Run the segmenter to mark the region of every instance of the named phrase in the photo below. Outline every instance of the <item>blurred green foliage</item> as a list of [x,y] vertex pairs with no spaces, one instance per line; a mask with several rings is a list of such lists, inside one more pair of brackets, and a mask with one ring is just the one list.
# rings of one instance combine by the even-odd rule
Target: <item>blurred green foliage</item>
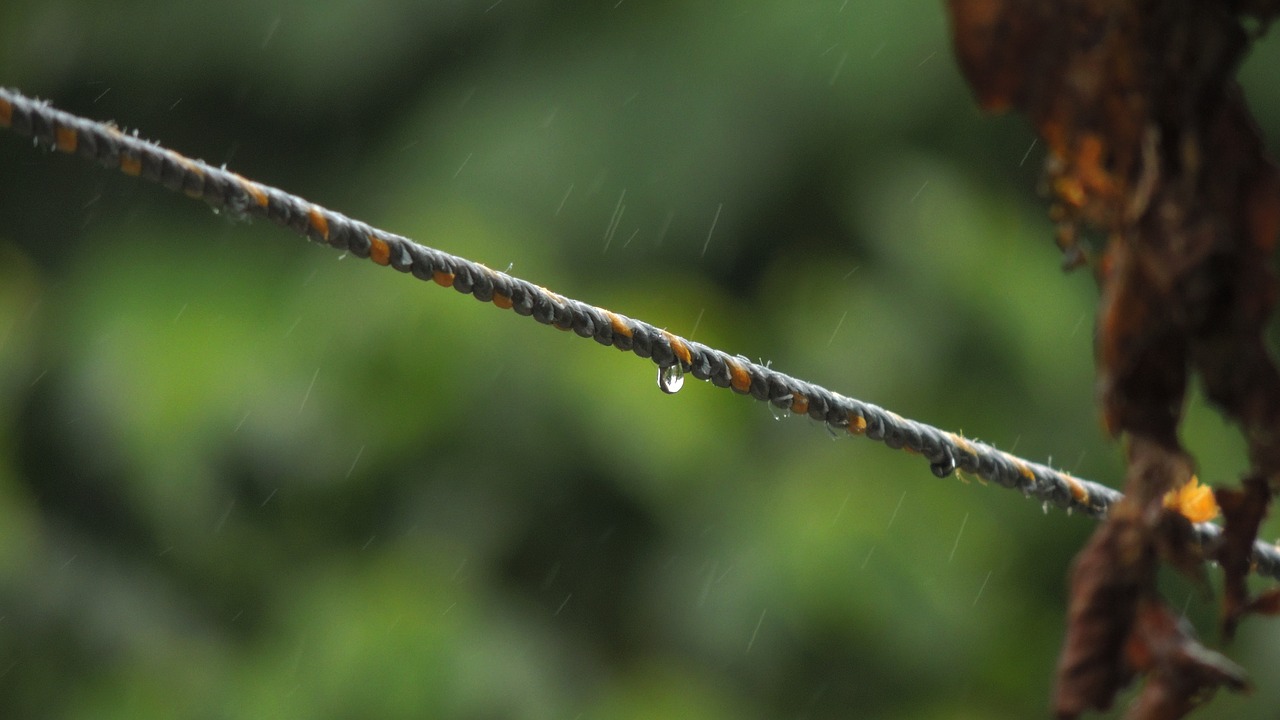
[[[776,421],[766,406],[692,381],[673,398],[658,392],[651,364],[298,240],[275,227],[215,215],[180,195],[0,136],[0,715],[18,718],[824,718],[1019,718],[1044,716],[1062,623],[1065,573],[1092,523],[1035,507],[1013,492],[932,478],[923,462],[871,443],[838,439],[804,418]],[[979,117],[952,63],[939,3],[869,0],[786,3],[489,0],[193,3],[21,0],[0,4],[0,83],[128,129],[388,229],[831,387],[1100,481],[1118,482],[1119,452],[1099,432],[1092,400],[1091,331],[1095,290],[1086,272],[1063,276],[1036,184],[1042,154],[1021,119]],[[1276,625],[1252,620],[1230,652],[1263,681],[1252,699],[1218,698],[1215,717],[1264,717],[1278,702]],[[1209,481],[1230,481],[1243,465],[1239,439],[1197,402],[1186,431]],[[1271,138],[1280,128],[1280,43],[1258,47],[1243,76]],[[1215,602],[1170,577],[1169,591],[1211,639]]]

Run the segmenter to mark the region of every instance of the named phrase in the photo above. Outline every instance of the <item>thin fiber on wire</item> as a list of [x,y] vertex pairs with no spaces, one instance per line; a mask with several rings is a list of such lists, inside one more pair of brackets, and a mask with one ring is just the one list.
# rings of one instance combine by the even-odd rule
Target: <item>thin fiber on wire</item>
[[[649,324],[557,294],[529,282],[365,224],[291,194],[245,178],[124,133],[113,126],[72,115],[8,89],[0,88],[0,126],[69,154],[76,154],[202,200],[217,209],[264,218],[315,241],[475,297],[479,300],[653,361],[660,369],[678,366],[683,373],[825,423],[836,430],[866,437],[922,456],[939,478],[960,470],[1060,507],[1100,517],[1123,496],[1118,491],[1027,460],[792,377],[743,358],[677,336]],[[1258,573],[1280,580],[1280,547],[1258,541],[1253,550]],[[1200,522],[1195,529],[1202,543],[1213,543],[1221,534],[1220,526]]]

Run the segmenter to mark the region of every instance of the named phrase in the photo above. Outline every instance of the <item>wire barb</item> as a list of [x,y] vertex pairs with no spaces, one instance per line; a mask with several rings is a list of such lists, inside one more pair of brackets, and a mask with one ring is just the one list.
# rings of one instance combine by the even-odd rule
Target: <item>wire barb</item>
[[[1100,517],[1123,496],[1118,491],[1050,468],[826,389],[625,316],[560,295],[529,282],[365,224],[291,194],[121,132],[113,126],[72,115],[8,89],[0,88],[0,126],[65,153],[76,154],[208,202],[213,208],[266,219],[314,241],[454,290],[533,319],[653,361],[660,369],[677,367],[685,374],[827,424],[833,431],[859,435],[926,458],[934,475],[942,478],[959,470],[1062,508]],[[1256,572],[1280,580],[1280,547],[1257,541],[1253,549]],[[1214,544],[1222,534],[1220,526],[1202,522],[1194,527],[1201,544]]]

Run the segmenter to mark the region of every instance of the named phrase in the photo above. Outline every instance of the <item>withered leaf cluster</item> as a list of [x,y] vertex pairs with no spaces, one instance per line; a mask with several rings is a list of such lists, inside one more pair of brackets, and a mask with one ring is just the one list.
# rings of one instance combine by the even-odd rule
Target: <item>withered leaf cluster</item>
[[[981,106],[991,112],[1015,110],[1025,114],[1047,146],[1046,182],[1067,266],[1090,265],[1101,291],[1096,330],[1098,394],[1104,426],[1126,443],[1125,500],[1115,507],[1077,558],[1071,579],[1068,619],[1053,704],[1061,719],[1108,708],[1118,692],[1139,676],[1145,681],[1129,717],[1159,720],[1182,717],[1221,687],[1245,689],[1244,673],[1224,657],[1203,647],[1156,592],[1156,573],[1162,561],[1200,578],[1207,554],[1224,570],[1223,631],[1229,638],[1244,613],[1276,613],[1280,597],[1275,591],[1250,599],[1245,585],[1253,543],[1272,496],[1280,486],[1280,376],[1265,347],[1263,332],[1275,304],[1277,284],[1271,268],[1280,222],[1280,172],[1268,158],[1235,76],[1255,29],[1264,27],[1280,10],[1277,0],[948,0],[957,59]],[[1193,478],[1194,462],[1177,439],[1189,382],[1197,374],[1209,400],[1240,426],[1252,466],[1240,489],[1215,492],[1227,526],[1217,547],[1199,548],[1187,520],[1162,500]],[[1085,230],[1099,238],[1095,249],[1081,239]]]

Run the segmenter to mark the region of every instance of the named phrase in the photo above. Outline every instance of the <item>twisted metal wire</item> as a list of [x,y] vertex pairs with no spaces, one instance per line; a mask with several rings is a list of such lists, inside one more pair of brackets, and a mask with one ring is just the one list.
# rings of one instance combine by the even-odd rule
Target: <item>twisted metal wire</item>
[[[72,115],[9,89],[0,88],[0,126],[65,153],[76,154],[205,201],[214,208],[267,219],[311,240],[463,293],[516,313],[653,361],[663,378],[675,369],[798,415],[806,415],[838,431],[865,437],[922,456],[940,479],[959,470],[1062,508],[1100,517],[1123,496],[1118,491],[1003,452],[991,446],[902,417],[886,409],[848,397],[634,319],[563,296],[529,282],[365,224],[288,193],[129,135],[113,126]],[[1254,547],[1255,570],[1268,577],[1280,579],[1280,547],[1257,541]],[[1223,530],[1210,522],[1194,526],[1200,542],[1215,543]]]

